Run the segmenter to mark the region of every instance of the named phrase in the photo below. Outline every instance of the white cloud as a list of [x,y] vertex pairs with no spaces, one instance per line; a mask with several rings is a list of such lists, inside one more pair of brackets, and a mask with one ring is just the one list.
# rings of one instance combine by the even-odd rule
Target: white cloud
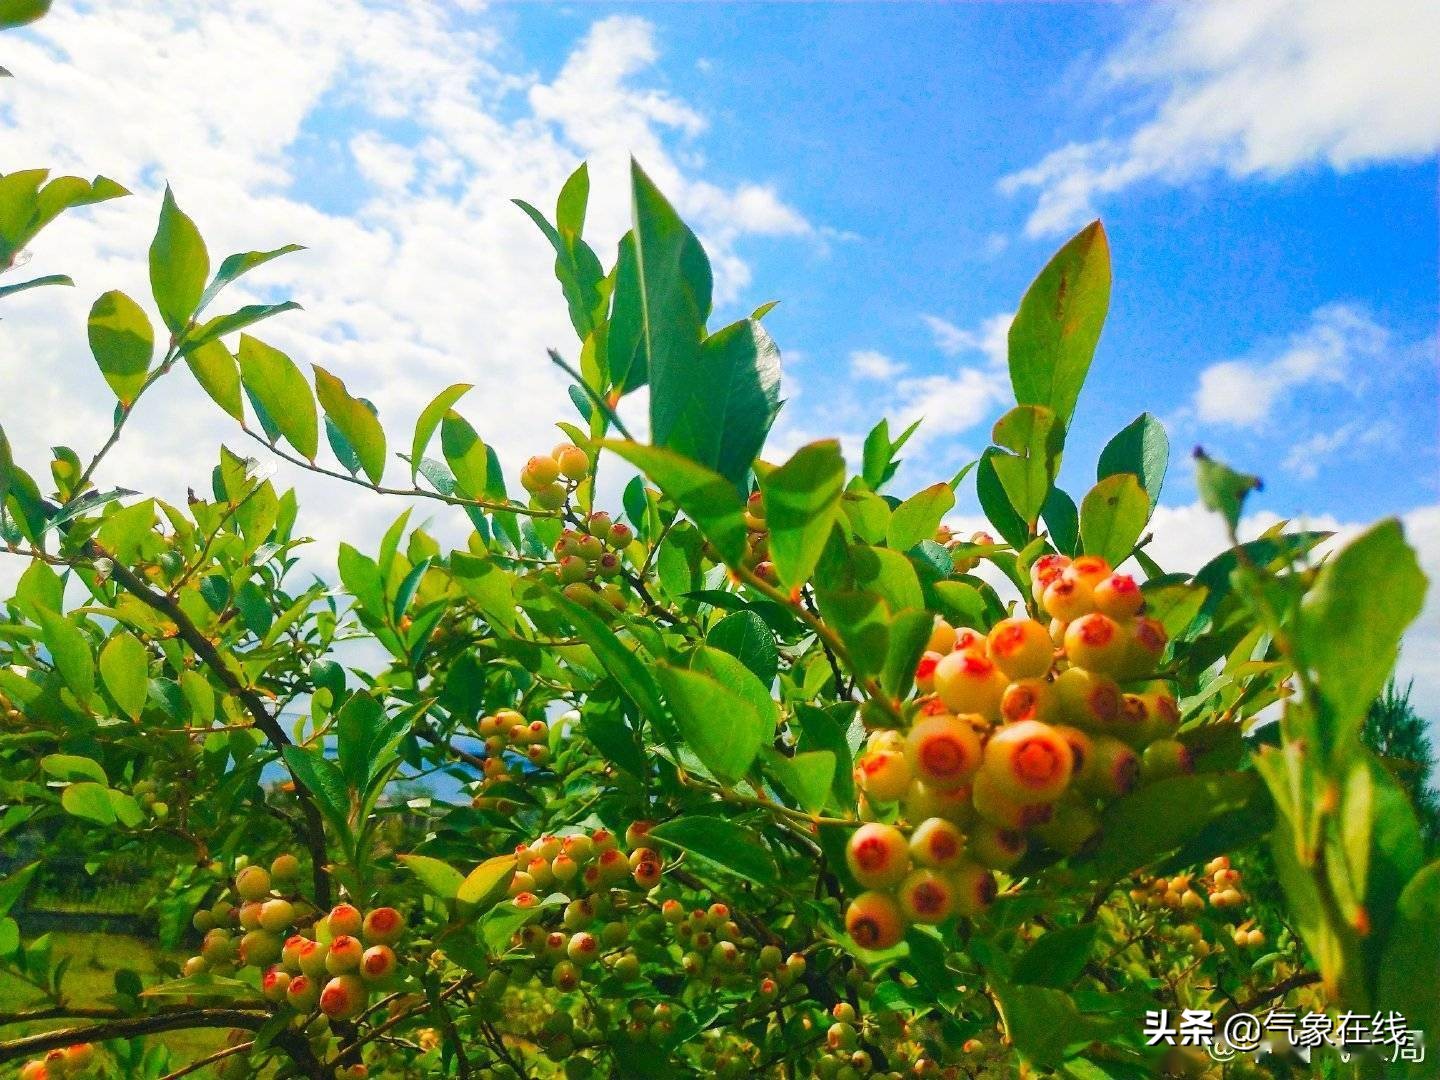
[[1233,177],[1273,177],[1320,165],[1342,171],[1382,162],[1424,160],[1440,146],[1440,6],[1429,0],[1388,0],[1359,4],[1346,0],[1220,0],[1203,4],[1162,5],[1150,10],[1143,26],[1111,57],[1105,75],[1132,100],[1156,99],[1145,120],[1128,133],[1066,145],[999,182],[1001,192],[1037,191],[1037,204],[1026,224],[1028,236],[1068,232],[1096,216],[1098,200],[1141,182],[1181,183],[1219,171]]
[[1006,363],[1008,354],[1008,331],[1013,318],[1012,313],[1003,313],[988,317],[975,329],[962,328],[943,318],[930,314],[921,315],[922,320],[931,331],[937,348],[946,356],[957,356],[964,352],[977,351],[983,354],[993,366],[1002,366]]
[[[478,19],[459,17],[451,5],[394,0],[242,0],[197,5],[184,0],[65,4],[27,33],[7,35],[5,64],[15,72],[0,108],[1,169],[47,165],[59,172],[112,175],[136,196],[65,216],[39,239],[31,272],[71,272],[79,288],[38,290],[9,299],[0,329],[0,417],[25,467],[43,474],[45,447],[66,443],[87,457],[109,429],[110,400],[85,346],[84,319],[93,296],[118,286],[149,305],[145,256],[166,179],[208,240],[213,265],[228,252],[299,242],[309,249],[266,266],[226,292],[222,305],[293,296],[306,308],[257,328],[304,367],[318,362],[379,404],[394,450],[408,444],[409,422],[434,392],[457,380],[476,385],[460,406],[511,468],[560,437],[550,423],[573,414],[560,373],[544,360],[546,345],[576,351],[544,238],[508,200],[517,195],[548,209],[566,176],[583,157],[591,160],[592,202],[586,232],[607,263],[628,220],[628,157],[633,152],[701,235],[715,264],[717,301],[734,300],[751,275],[739,245],[753,235],[819,238],[804,217],[762,181],[708,181],[696,149],[706,119],[681,98],[655,85],[658,48],[649,22],[611,17],[591,25],[552,81],[513,68],[516,49]],[[221,441],[259,453],[200,393],[182,367],[149,394],[98,478],[180,501],[187,485],[204,486]],[[404,506],[284,467],[277,478],[302,490],[302,526],[321,533],[315,559],[328,566],[336,537],[365,541]],[[424,503],[415,510],[455,533],[469,530],[461,517]]]
[[876,350],[856,350],[849,355],[850,372],[852,377],[858,379],[879,380],[886,381],[893,380],[905,370],[905,365]]
[[1318,432],[1294,445],[1290,450],[1282,464],[1283,468],[1303,480],[1314,480],[1330,461],[1346,453],[1359,449],[1393,444],[1396,434],[1392,425],[1384,422],[1364,422],[1356,420],[1345,424],[1334,430]]
[[1219,362],[1202,370],[1193,400],[1194,411],[1201,421],[1252,428],[1266,421],[1286,396],[1304,386],[1318,384],[1340,384],[1355,390],[1360,384],[1354,370],[1365,362],[1381,357],[1390,345],[1391,334],[1360,307],[1347,304],[1329,304],[1313,312],[1307,327],[1289,337],[1280,348],[1263,348],[1248,356]]

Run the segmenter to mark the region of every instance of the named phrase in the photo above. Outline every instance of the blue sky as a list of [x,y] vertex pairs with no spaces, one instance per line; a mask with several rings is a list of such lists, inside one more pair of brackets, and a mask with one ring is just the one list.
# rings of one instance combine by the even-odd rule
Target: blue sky
[[[1153,549],[1169,567],[1194,568],[1220,545],[1219,527],[1197,506],[1185,452],[1197,442],[1268,481],[1249,529],[1292,515],[1346,533],[1383,514],[1400,513],[1430,572],[1440,574],[1440,387],[1437,383],[1437,152],[1440,135],[1440,9],[1426,0],[1215,0],[1202,4],[508,4],[429,0],[74,0],[32,30],[0,40],[0,60],[18,76],[0,88],[0,170],[37,165],[114,176],[137,194],[58,224],[34,255],[36,272],[71,272],[80,287],[15,297],[0,328],[0,422],[21,448],[93,444],[110,406],[84,346],[84,312],[97,293],[117,286],[144,297],[144,251],[166,180],[211,241],[212,255],[297,241],[309,248],[248,278],[235,300],[295,296],[306,309],[266,327],[268,338],[303,362],[320,363],[378,402],[395,443],[432,393],[454,380],[477,383],[463,406],[511,468],[555,440],[548,424],[569,412],[563,382],[543,360],[544,345],[572,346],[544,240],[507,200],[516,195],[546,206],[582,157],[593,162],[595,243],[608,260],[625,221],[624,162],[634,152],[700,233],[715,261],[721,318],[781,299],[767,321],[785,356],[785,408],[768,456],[838,433],[852,454],[875,419],[928,418],[899,480],[911,489],[948,475],[982,449],[1007,400],[1003,330],[1028,281],[1066,236],[1097,214],[1109,230],[1116,278],[1111,313],[1069,445],[1063,484],[1081,496],[1103,441],[1146,408],[1167,422],[1176,454]],[[109,464],[115,480],[177,499],[233,432],[191,386],[167,383]],[[322,565],[340,535],[376,536],[396,510],[281,469],[303,492]],[[1433,598],[1405,660],[1426,695],[1440,698],[1440,618]],[[24,379],[26,364],[52,365],[60,380]],[[974,497],[962,492],[960,523],[974,517]],[[460,522],[434,522],[458,543]]]

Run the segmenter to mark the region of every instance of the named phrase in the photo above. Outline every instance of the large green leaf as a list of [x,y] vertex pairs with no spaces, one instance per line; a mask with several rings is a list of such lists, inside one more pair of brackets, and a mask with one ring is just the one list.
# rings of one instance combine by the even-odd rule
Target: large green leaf
[[987,519],[1003,540],[1017,550],[1023,548],[1030,538],[1027,524],[1012,504],[1000,479],[994,461],[1002,452],[992,447],[983,452],[976,469],[976,486],[978,499]]
[[186,352],[185,360],[192,373],[205,391],[226,413],[238,421],[244,423],[244,412],[239,368],[235,357],[220,340],[210,340]]
[[343,775],[336,763],[326,759],[318,749],[290,745],[283,748],[283,757],[292,774],[311,794],[320,810],[342,834],[349,834],[348,820],[350,800]]
[[65,683],[78,698],[87,699],[94,690],[95,665],[88,638],[73,622],[61,615],[41,608],[35,613],[42,627],[44,643],[58,672]]
[[[1379,972],[1378,1007],[1393,1010],[1406,1018],[1407,1026],[1426,1032],[1428,1043],[1433,1045],[1440,1033],[1440,983],[1434,976],[1440,969],[1440,934],[1435,933],[1440,921],[1440,860],[1430,864],[1413,877],[1399,895],[1396,920],[1390,930]],[[1426,1074],[1418,1068],[1408,1074],[1418,1077]]]
[[738,563],[744,555],[747,535],[743,519],[744,503],[733,485],[712,470],[670,450],[625,441],[607,441],[602,444],[640,469],[695,523],[728,563]]
[[397,857],[405,866],[413,872],[424,887],[432,894],[442,899],[449,900],[456,899],[466,879],[460,872],[441,860],[432,857],[412,854],[402,854]]
[[154,349],[154,333],[148,318],[136,302],[119,290],[101,294],[92,307],[89,316],[87,330],[91,351],[106,381],[123,406],[131,404],[146,381]]
[[1045,406],[1053,411],[1061,428],[1068,428],[1082,386],[1092,360],[1108,309],[1111,285],[1110,257],[1107,236],[1097,220],[1069,240],[1044,268],[1026,292],[1009,330],[1009,370],[1018,403]]
[[[659,664],[654,671],[686,743],[706,767],[723,782],[734,783],[745,775],[761,747],[773,738],[775,726],[772,706],[769,715],[760,713],[752,696],[703,671]],[[757,680],[727,654],[720,653],[758,684]]]
[[443,454],[455,477],[458,491],[467,498],[484,498],[487,486],[488,460],[487,449],[472,426],[457,412],[449,410],[444,414],[441,424],[441,442]]
[[410,459],[412,484],[414,482],[426,449],[436,429],[445,415],[461,397],[471,389],[474,384],[456,383],[440,392],[426,407],[417,419],[412,442]]
[[754,832],[730,820],[715,817],[689,816],[672,819],[655,827],[650,833],[651,838],[695,856],[762,887],[775,886],[779,880],[779,873],[769,851]]
[[557,226],[553,226],[537,208],[522,200],[513,200],[540,229],[554,249],[556,257],[554,272],[565,296],[572,324],[582,341],[595,330],[604,302],[602,291],[604,270],[593,251],[579,235],[583,226],[585,201],[588,195],[588,169],[583,162],[562,189],[557,209]]
[[301,371],[286,354],[248,335],[241,335],[238,353],[243,383],[255,402],[263,409],[279,431],[304,458],[314,461],[318,450],[318,417],[315,400]]
[[1344,745],[1346,733],[1361,725],[1371,702],[1377,697],[1395,665],[1403,631],[1421,613],[1428,584],[1399,522],[1393,518],[1377,523],[1327,560],[1300,609],[1299,638],[1303,660],[1312,669],[1321,695],[1332,708],[1338,729],[1331,733],[1334,740],[1325,752]]
[[40,760],[41,769],[47,774],[63,781],[89,780],[104,785],[108,785],[108,778],[102,766],[92,758],[75,755],[61,754],[50,754]]
[[783,465],[765,472],[761,477],[760,486],[763,493],[771,559],[782,583],[788,587],[798,586],[809,578],[841,513],[841,498],[845,475],[845,463],[837,440],[825,440],[802,447]]
[[1232,532],[1238,527],[1245,500],[1251,492],[1258,490],[1263,486],[1261,480],[1256,476],[1238,472],[1209,456],[1198,447],[1193,454],[1196,464],[1196,487],[1203,504],[1208,508],[1222,514]]
[[52,0],[0,0],[0,28],[7,29],[24,25],[37,20],[44,16],[50,9]]
[[507,630],[513,630],[516,623],[515,577],[492,559],[456,551],[450,556],[450,569],[459,585],[476,604],[492,624]]
[[375,752],[380,749],[381,736],[386,727],[386,715],[381,704],[366,691],[361,690],[351,695],[335,718],[336,746],[340,770],[348,787],[357,791],[363,789],[372,769]]
[[819,813],[827,801],[835,778],[837,759],[836,754],[829,750],[812,750],[788,756],[769,748],[765,754],[767,770],[804,810],[812,814]]
[[343,382],[318,365],[314,365],[316,393],[326,415],[340,431],[356,455],[363,470],[373,483],[379,484],[383,476],[386,452],[386,441],[383,429],[376,415],[366,403],[350,395]]
[[209,272],[209,259],[204,242],[193,221],[179,209],[167,184],[156,233],[149,251],[149,263],[152,292],[165,325],[174,333],[182,332],[198,309]]
[[1113,566],[1119,566],[1129,555],[1143,532],[1150,513],[1150,500],[1134,474],[1125,473],[1107,477],[1095,485],[1082,500],[1080,511],[1080,533],[1083,550],[1088,554],[1103,556]]
[[737,658],[766,686],[770,685],[778,670],[779,657],[774,633],[757,613],[748,609],[733,612],[722,619],[711,628],[705,637],[708,644]]
[[1063,989],[1071,985],[1081,974],[1088,959],[1100,925],[1093,921],[1047,931],[1021,955],[1012,972],[1014,982]]
[[937,528],[945,516],[955,506],[955,494],[949,484],[941,482],[928,487],[907,499],[893,510],[888,523],[887,542],[892,549],[905,552],[923,540],[934,539]]
[[1151,511],[1157,506],[1168,467],[1169,441],[1161,422],[1150,413],[1143,413],[1113,437],[1101,452],[1097,467],[1097,480],[1102,480],[1109,476],[1126,473],[1135,474],[1149,498]]
[[223,260],[214,277],[204,291],[201,297],[198,310],[202,312],[222,289],[250,270],[281,256],[303,250],[303,245],[289,244],[277,249],[266,251],[251,251],[232,254]]
[[992,437],[999,450],[989,453],[989,460],[1011,505],[1029,529],[1038,521],[1059,468],[1065,430],[1050,409],[1036,405],[1021,405],[1007,412],[994,426]]
[[137,721],[148,695],[149,683],[149,658],[144,646],[137,637],[127,631],[121,631],[112,636],[101,651],[99,659],[99,671],[105,687],[125,715]]
[[666,742],[675,741],[675,732],[661,700],[659,689],[650,670],[620,638],[593,613],[557,594],[552,599],[620,688],[635,704]]

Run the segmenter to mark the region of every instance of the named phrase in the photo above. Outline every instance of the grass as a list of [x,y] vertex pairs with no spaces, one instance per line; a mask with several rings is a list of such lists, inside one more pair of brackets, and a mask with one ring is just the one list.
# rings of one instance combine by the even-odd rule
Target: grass
[[[65,957],[71,961],[60,987],[67,1003],[82,1006],[103,1006],[114,991],[114,972],[126,968],[136,971],[147,984],[155,981],[160,974],[156,963],[162,959],[183,960],[183,956],[165,953],[155,943],[131,936],[97,933],[56,933],[52,935],[52,961],[57,963]],[[219,1048],[225,1039],[223,1030],[200,1029],[172,1032],[160,1036],[172,1055],[172,1068],[189,1063]],[[41,992],[17,978],[0,978],[0,1013],[7,1014],[48,1004]],[[0,1036],[7,1039],[70,1025],[76,1021],[56,1020],[6,1026]]]

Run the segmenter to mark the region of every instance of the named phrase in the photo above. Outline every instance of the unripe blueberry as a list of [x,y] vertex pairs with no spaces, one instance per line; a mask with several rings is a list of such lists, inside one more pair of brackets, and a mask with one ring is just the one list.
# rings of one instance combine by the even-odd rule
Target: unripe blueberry
[[569,992],[575,990],[580,984],[581,976],[579,968],[572,962],[568,960],[561,960],[554,965],[551,972],[551,984],[558,990],[562,992]]
[[773,562],[766,560],[758,563],[754,568],[754,575],[761,581],[771,585],[776,585],[779,581],[778,571]]
[[965,836],[953,822],[939,817],[931,817],[921,822],[912,833],[909,842],[909,849],[913,858],[923,865],[936,868],[947,868],[959,862],[964,852]]
[[852,939],[863,948],[875,950],[887,949],[899,943],[904,933],[905,922],[903,914],[895,899],[887,893],[875,891],[867,891],[854,899],[847,909],[845,916],[846,928]]
[[958,714],[979,714],[990,722],[998,718],[1000,701],[1008,681],[991,660],[976,651],[952,652],[938,663],[935,672],[935,691],[951,711]]
[[1128,646],[1122,671],[1121,678],[1139,678],[1154,671],[1164,652],[1168,638],[1163,626],[1158,620],[1141,615],[1131,621],[1128,628]]
[[291,979],[291,975],[280,967],[271,967],[264,972],[261,983],[262,995],[268,1000],[275,1003],[279,1003],[285,1000]]
[[359,967],[364,948],[358,938],[348,935],[341,935],[331,939],[325,963],[327,972],[333,975],[339,975],[353,972]]
[[1093,741],[1089,735],[1080,729],[1066,725],[1052,725],[1052,730],[1067,743],[1071,751],[1072,777],[1077,777],[1083,772],[1086,763],[1092,752]]
[[209,965],[203,956],[194,956],[187,959],[182,967],[182,975],[186,977],[192,977],[204,973],[207,969]]
[[620,572],[622,567],[622,560],[618,554],[611,552],[606,552],[597,559],[596,568],[601,577],[608,578],[616,577]]
[[248,931],[259,929],[261,912],[263,905],[260,901],[249,901],[242,904],[238,910],[238,923],[241,929]]
[[304,944],[308,940],[304,935],[296,933],[286,938],[282,947],[281,962],[292,974],[300,970],[299,965],[299,956]]
[[872,799],[883,802],[893,802],[903,797],[911,781],[911,771],[904,753],[893,750],[873,750],[862,755],[857,764],[856,775],[861,787]]
[[566,929],[573,930],[581,929],[593,922],[595,915],[595,910],[593,902],[587,898],[579,898],[568,902],[562,917],[562,923]]
[[905,818],[910,821],[921,821],[933,817],[941,817],[963,827],[975,816],[969,785],[950,790],[939,789],[915,779],[911,784],[905,796]]
[[558,480],[560,473],[559,465],[553,457],[545,455],[537,455],[530,458],[522,469],[520,478],[522,486],[532,494]]
[[911,872],[901,883],[897,891],[899,906],[907,919],[912,922],[934,925],[942,922],[952,914],[954,903],[953,888],[949,880],[933,869],[922,867]]
[[926,651],[942,654],[948,653],[954,649],[956,638],[956,629],[941,616],[936,616],[931,634],[926,645]]
[[941,653],[933,651],[927,651],[922,656],[917,665],[915,675],[915,684],[917,692],[921,694],[931,694],[934,690],[934,675],[940,661],[943,657]]
[[259,967],[264,967],[279,961],[283,941],[275,934],[258,929],[247,932],[242,938],[239,947],[239,959],[242,964]]
[[608,540],[611,546],[618,550],[622,550],[632,542],[634,535],[629,525],[622,522],[615,522],[612,527]]
[[1143,779],[1149,782],[1177,775],[1194,772],[1194,764],[1190,749],[1175,739],[1161,739],[1150,744],[1144,751],[1141,762],[1141,774]]
[[1126,693],[1122,695],[1120,710],[1110,730],[1118,737],[1134,746],[1141,747],[1149,740],[1149,733],[1152,725],[1145,699],[1139,695]]
[[328,946],[318,941],[308,940],[298,949],[298,963],[302,973],[308,976],[313,980],[321,978],[327,973],[326,960],[328,952]]
[[341,903],[333,907],[328,917],[327,924],[332,937],[341,935],[354,937],[360,935],[362,931],[363,921],[362,915],[359,909],[349,903]]
[[1000,709],[1001,718],[1009,724],[1026,720],[1038,720],[1044,722],[1052,722],[1058,718],[1060,711],[1060,699],[1054,685],[1041,678],[1024,678],[1011,683],[1006,688],[1001,698]]
[[588,563],[594,563],[604,551],[604,545],[599,537],[586,535],[579,538],[578,545],[578,554]]
[[1121,625],[1109,616],[1093,611],[1070,622],[1065,632],[1065,652],[1072,664],[1090,671],[1113,676],[1118,675],[1125,667],[1129,643]]
[[59,1080],[58,1076],[51,1073],[43,1060],[32,1060],[22,1067],[19,1074],[19,1080]]
[[270,874],[263,868],[258,866],[248,866],[239,872],[235,880],[236,892],[243,901],[260,901],[270,893],[271,885]]
[[617,978],[624,982],[632,982],[639,978],[641,969],[640,961],[634,953],[625,953],[615,960],[612,969]]
[[562,582],[567,584],[581,582],[588,577],[590,572],[588,564],[582,557],[577,555],[563,557],[559,562],[557,568]]
[[365,917],[362,924],[362,936],[367,944],[392,945],[403,935],[405,927],[404,916],[394,907],[381,907],[372,910]]
[[572,444],[563,443],[556,446],[552,452],[552,456],[558,464],[561,474],[572,480],[582,480],[589,475],[590,466],[589,459],[585,452]]
[[1112,569],[1108,561],[1101,556],[1093,555],[1083,555],[1075,558],[1066,572],[1093,588],[1102,580],[1112,574]]
[[578,965],[583,966],[592,962],[599,956],[600,944],[597,938],[589,932],[582,931],[570,936],[566,948],[566,955]]
[[287,900],[277,898],[263,902],[259,912],[259,927],[273,933],[280,933],[288,929],[293,923],[295,915],[294,906]]
[[854,830],[846,849],[847,864],[853,876],[864,888],[877,889],[896,885],[910,869],[910,860],[905,838],[894,826],[878,823],[868,823]]
[[351,1019],[363,1011],[368,1001],[368,992],[362,980],[354,974],[342,974],[328,980],[320,994],[319,1006],[322,1013],[332,1020],[346,1020]]
[[655,823],[651,821],[636,821],[628,825],[625,832],[625,847],[632,849],[644,847],[653,848],[655,843],[649,839],[649,834]]
[[1105,730],[1110,728],[1118,718],[1121,707],[1121,692],[1113,680],[1105,676],[1072,667],[1059,675],[1054,685],[1059,696],[1063,714],[1069,723],[1087,730]]
[[300,875],[301,865],[297,857],[289,853],[282,853],[272,861],[270,869],[272,884],[281,885],[289,885],[297,881]]
[[82,1071],[94,1064],[96,1055],[95,1047],[89,1042],[70,1045],[64,1051],[66,1064],[72,1076],[78,1075]]
[[630,933],[629,927],[625,922],[617,921],[612,921],[607,923],[602,927],[600,936],[602,944],[606,947],[613,949],[623,944],[628,940]]
[[987,639],[989,656],[1005,675],[1011,680],[1042,677],[1049,671],[1053,658],[1053,646],[1046,627],[1030,618],[1016,617],[1002,620],[991,629]]
[[994,876],[988,869],[973,863],[965,863],[949,872],[950,879],[954,889],[954,909],[956,914],[973,919],[991,906],[998,892]]
[[647,890],[659,884],[662,874],[662,867],[658,857],[651,859],[643,859],[632,868],[632,876],[637,886],[643,889]]
[[1138,616],[1144,605],[1144,599],[1140,587],[1129,574],[1114,573],[1098,582],[1093,588],[1093,598],[1098,611],[1114,619],[1122,620]]
[[953,789],[963,786],[979,769],[982,758],[982,749],[976,725],[983,722],[980,718],[943,714],[925,718],[914,725],[906,738],[905,757],[915,778],[934,788]]
[[551,871],[554,877],[558,882],[565,883],[573,880],[580,870],[577,864],[569,855],[562,852],[551,861]]
[[195,930],[203,935],[215,927],[215,920],[213,915],[208,909],[202,909],[194,913],[192,920],[192,924]]
[[1090,587],[1084,584],[1067,569],[1051,581],[1044,591],[1041,603],[1046,613],[1053,619],[1065,624],[1093,610],[1093,594]]
[[1041,603],[1046,587],[1060,575],[1070,564],[1071,560],[1062,554],[1051,553],[1040,557],[1033,563],[1030,570],[1031,588],[1031,596],[1035,603]]
[[201,947],[201,954],[209,964],[214,965],[229,962],[235,958],[237,944],[225,929],[216,928],[206,933],[203,939]]
[[1053,813],[1053,804],[1049,801],[1024,801],[1013,796],[999,786],[988,771],[982,770],[975,778],[972,791],[972,799],[976,813],[983,819],[993,824],[1012,829],[1027,829],[1046,822]]
[[1023,833],[1015,829],[996,825],[989,822],[979,822],[972,829],[969,836],[968,853],[973,861],[992,869],[1008,869],[1018,863],[1025,853],[1028,845]]
[[368,947],[362,955],[358,969],[365,982],[375,984],[384,983],[393,977],[397,969],[398,961],[395,953],[388,945],[379,944]]
[[761,948],[757,959],[758,965],[762,971],[775,971],[781,966],[783,959],[780,949],[774,945],[766,945]]
[[999,728],[987,742],[984,753],[984,771],[987,779],[1003,792],[1019,802],[1043,802],[1055,800],[1067,787],[1072,773],[1073,757],[1069,744],[1050,726],[1036,721],[1023,721]]
[[626,857],[619,849],[611,848],[602,852],[596,864],[600,872],[602,880],[610,884],[614,884],[624,879],[629,872],[629,865]]
[[957,627],[955,631],[955,640],[951,651],[958,652],[978,651],[984,653],[987,647],[987,640],[986,635],[975,629],[968,627]]
[[539,509],[550,510],[558,510],[564,505],[567,495],[565,487],[558,483],[553,483],[538,488],[532,492],[532,500]]

